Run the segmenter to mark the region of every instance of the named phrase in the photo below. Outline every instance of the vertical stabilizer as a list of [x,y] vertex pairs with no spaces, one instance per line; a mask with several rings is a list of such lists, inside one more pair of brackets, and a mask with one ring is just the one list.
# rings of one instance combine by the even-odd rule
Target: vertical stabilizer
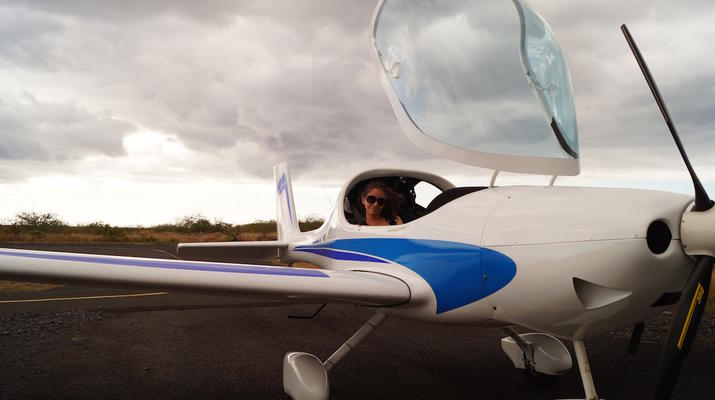
[[283,162],[278,164],[273,167],[273,174],[276,185],[277,205],[277,215],[276,219],[278,239],[280,241],[290,241],[290,239],[300,232],[297,215],[296,214],[290,175],[288,169],[287,163]]

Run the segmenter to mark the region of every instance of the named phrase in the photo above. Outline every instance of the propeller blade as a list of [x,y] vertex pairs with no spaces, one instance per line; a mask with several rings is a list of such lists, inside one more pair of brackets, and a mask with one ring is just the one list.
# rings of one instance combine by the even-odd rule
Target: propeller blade
[[710,285],[714,258],[707,256],[698,256],[695,266],[686,284],[677,310],[672,321],[659,364],[652,399],[669,399],[675,386],[680,369],[693,341],[702,315],[705,309]]
[[652,93],[669,129],[693,182],[695,193],[695,206],[692,211],[705,211],[709,209],[713,206],[713,202],[709,197],[697,176],[692,166],[681,142],[679,136],[656,84],[652,76],[648,67],[628,29],[624,23],[621,29],[632,51]]
[[[652,399],[669,399],[676,383],[683,362],[689,350],[696,333],[702,315],[706,306],[715,258],[708,255],[698,255],[695,265],[682,293],[681,300],[673,319],[659,364]],[[713,207],[713,202],[709,197],[697,176],[691,164],[657,86],[642,55],[628,29],[624,23],[621,29],[635,57],[676,144],[693,182],[695,193],[695,204],[691,211],[696,213],[707,211]]]

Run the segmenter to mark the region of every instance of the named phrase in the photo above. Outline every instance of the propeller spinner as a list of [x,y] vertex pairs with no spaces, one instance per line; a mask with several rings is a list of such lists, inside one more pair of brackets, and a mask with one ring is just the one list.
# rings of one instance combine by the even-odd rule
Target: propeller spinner
[[663,100],[646,64],[627,27],[622,24],[621,29],[633,53],[655,99],[691,176],[695,192],[695,202],[683,215],[681,225],[681,238],[686,254],[697,257],[694,267],[684,288],[666,340],[659,364],[652,399],[669,399],[676,383],[682,364],[690,349],[707,302],[715,254],[715,212],[713,204],[693,169]]

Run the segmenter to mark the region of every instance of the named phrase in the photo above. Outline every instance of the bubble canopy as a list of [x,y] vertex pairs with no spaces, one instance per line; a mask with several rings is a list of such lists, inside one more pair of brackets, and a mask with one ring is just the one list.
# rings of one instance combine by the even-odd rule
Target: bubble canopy
[[417,144],[439,155],[469,164],[505,171],[558,175],[577,175],[579,171],[577,126],[571,81],[565,58],[548,24],[529,4],[521,0],[475,0],[469,1],[381,0],[376,9],[371,32],[373,55],[380,68],[381,79],[391,104],[407,136]]

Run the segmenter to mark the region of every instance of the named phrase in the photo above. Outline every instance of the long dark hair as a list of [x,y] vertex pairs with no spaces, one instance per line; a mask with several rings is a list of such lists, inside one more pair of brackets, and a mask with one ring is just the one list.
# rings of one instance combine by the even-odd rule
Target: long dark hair
[[402,197],[381,181],[370,181],[364,185],[360,193],[360,195],[356,200],[356,206],[364,218],[366,215],[366,211],[361,199],[371,190],[377,188],[384,192],[386,199],[386,203],[381,212],[382,217],[386,219],[387,221],[394,220],[402,203]]

